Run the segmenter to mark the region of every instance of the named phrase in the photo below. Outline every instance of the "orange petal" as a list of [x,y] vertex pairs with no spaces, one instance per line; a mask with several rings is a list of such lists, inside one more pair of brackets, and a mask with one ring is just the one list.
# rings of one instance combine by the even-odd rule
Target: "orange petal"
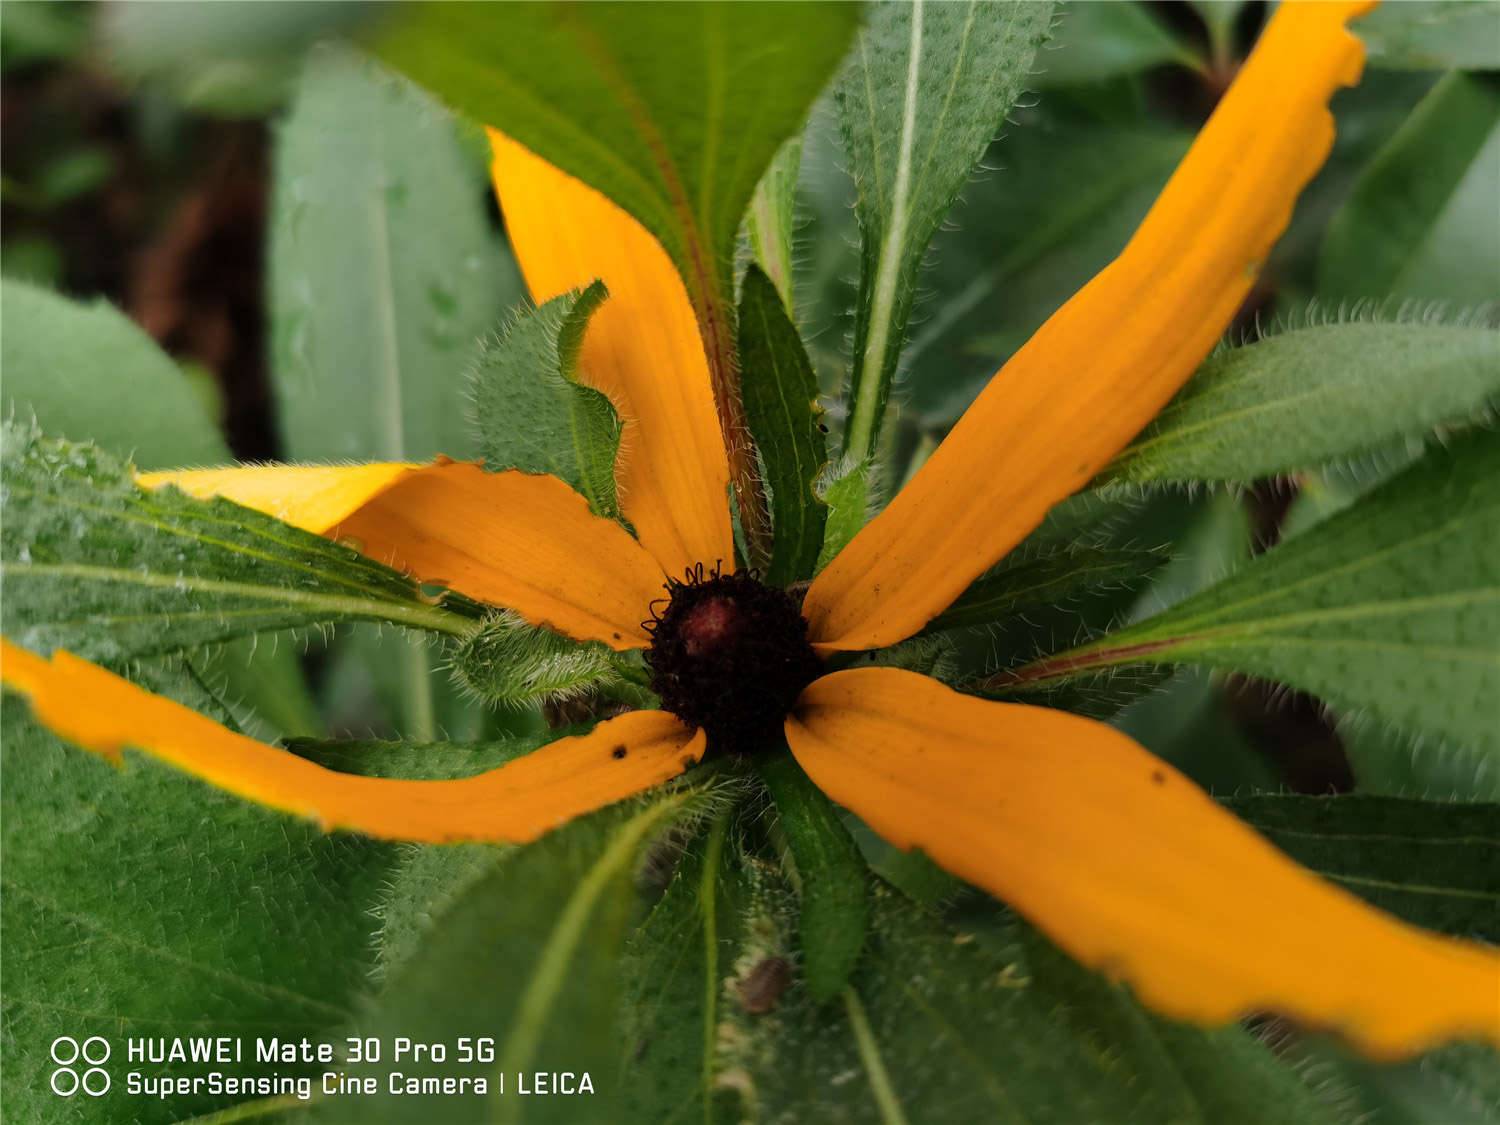
[[1274,241],[1286,227],[1295,199],[1329,152],[1335,129],[1325,104],[1338,87],[1356,82],[1364,59],[1361,44],[1345,29],[1346,20],[1373,5],[1361,2],[1289,2],[1280,4],[1250,58],[1121,256],[1055,313],[994,378],[934,454],[880,515],[858,534],[811,585],[804,607],[814,640],[825,650],[855,650],[891,644],[916,632],[1037,525],[1052,506],[1087,483],[1161,408],[1211,350],[1241,305]]
[[199,499],[218,495],[318,534],[339,538],[367,555],[430,583],[447,587],[481,601],[510,608],[534,624],[544,624],[575,639],[601,641],[618,650],[644,647],[650,640],[641,623],[650,616],[650,601],[664,595],[665,578],[659,565],[621,526],[591,513],[585,500],[557,478],[514,471],[488,474],[473,464],[441,461],[425,467],[397,464],[346,466],[261,466],[142,474],[137,478],[146,488],[172,484]]
[[493,176],[512,244],[534,300],[542,302],[602,278],[610,295],[590,320],[581,353],[580,376],[611,398],[625,423],[616,475],[623,510],[647,548],[674,577],[696,563],[734,565],[727,495],[729,471],[700,332],[686,290],[666,251],[638,222],[599,193],[492,129]]
[[376,496],[422,467],[412,463],[374,463],[359,465],[294,465],[264,464],[205,469],[177,470],[137,473],[136,482],[149,490],[170,484],[199,499],[223,497],[315,534],[323,535]]
[[463,841],[526,843],[574,818],[667,781],[701,759],[706,739],[666,712],[635,712],[601,723],[589,734],[559,740],[493,770],[469,778],[441,781],[407,781],[364,777],[334,772],[290,753],[233,732],[189,708],[142,689],[93,664],[61,651],[46,660],[0,639],[0,681],[29,697],[36,719],[64,740],[118,761],[122,749],[133,747],[239,796],[318,822],[326,829],[348,829],[383,838],[434,843]]
[[1172,768],[1112,728],[1066,713],[963,696],[925,677],[897,669],[875,668],[837,672],[810,685],[786,727],[792,751],[815,783],[899,848],[920,848],[944,868],[1009,902],[1082,963],[1129,982],[1144,1002],[1171,1017],[1214,1025],[1257,1011],[1273,1010],[1313,1025],[1335,1027],[1372,1055],[1397,1058],[1457,1037],[1485,1037],[1500,1046],[1500,956],[1486,946],[1436,936],[1391,918],[1294,864]]

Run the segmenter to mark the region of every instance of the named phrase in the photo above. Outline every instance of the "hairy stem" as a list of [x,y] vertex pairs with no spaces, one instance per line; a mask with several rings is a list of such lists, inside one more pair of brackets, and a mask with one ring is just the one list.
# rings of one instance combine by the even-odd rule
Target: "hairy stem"
[[732,316],[720,295],[724,290],[718,279],[714,277],[710,291],[694,299],[695,309],[706,352],[717,412],[727,453],[731,485],[739,510],[740,519],[747,543],[750,566],[765,567],[770,559],[772,540],[768,510],[757,467],[755,450],[744,409],[735,349]]

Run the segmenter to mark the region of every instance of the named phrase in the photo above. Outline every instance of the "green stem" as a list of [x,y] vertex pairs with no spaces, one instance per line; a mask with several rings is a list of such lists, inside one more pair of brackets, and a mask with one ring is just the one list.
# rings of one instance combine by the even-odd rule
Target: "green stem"
[[401,638],[407,647],[401,657],[405,673],[403,684],[406,706],[405,733],[410,739],[421,742],[430,742],[436,739],[437,731],[431,669],[425,646],[419,639]]
[[853,409],[845,435],[844,452],[859,461],[868,460],[873,454],[880,427],[884,382],[892,351],[891,336],[907,233],[912,173],[912,159],[923,34],[923,0],[913,0],[908,70],[904,94],[903,124],[897,147],[897,164],[892,193],[890,224],[880,248],[872,289],[871,308],[865,345],[859,360],[853,396]]
[[870,1027],[862,1004],[853,988],[848,986],[842,994],[861,1059],[870,1082],[871,1090],[884,1125],[907,1125],[906,1119],[879,1051],[879,1046]]
[[1037,660],[1016,669],[1000,672],[978,682],[975,686],[980,692],[997,691],[1019,687],[1032,687],[1064,680],[1119,664],[1137,662],[1152,663],[1151,657],[1188,639],[1184,637],[1173,637],[1162,640],[1122,645],[1103,644],[1090,648],[1078,649]]
[[716,898],[718,873],[731,812],[727,807],[713,823],[706,845],[703,870],[699,887],[699,906],[703,914],[703,932],[705,959],[703,1051],[702,1074],[705,1125],[712,1125],[715,1051],[717,1028],[717,1004],[719,984]]

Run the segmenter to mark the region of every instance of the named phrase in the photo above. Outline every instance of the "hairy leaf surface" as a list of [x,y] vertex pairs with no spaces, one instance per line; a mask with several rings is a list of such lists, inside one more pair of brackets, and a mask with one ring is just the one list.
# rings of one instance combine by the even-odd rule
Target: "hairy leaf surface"
[[[1139,1008],[1125,992],[1080,969],[1013,916],[990,903],[952,926],[914,907],[883,883],[873,883],[870,946],[850,987],[833,1002],[818,1003],[800,974],[781,975],[793,962],[794,897],[769,864],[735,859],[732,846],[717,878],[704,872],[709,858],[691,860],[648,920],[631,969],[633,1076],[644,1097],[635,1120],[790,1120],[816,1105],[819,1122],[974,1121],[1028,1122],[1141,1121],[1258,1125],[1267,1120],[1309,1123],[1336,1120],[1289,1070],[1237,1028],[1206,1033],[1156,1018]],[[716,895],[712,914],[697,909],[699,891]]]
[[513,469],[557,476],[585,496],[595,514],[618,518],[614,471],[622,424],[607,396],[577,380],[577,358],[590,317],[608,295],[602,283],[596,282],[585,290],[557,297],[534,310],[518,313],[498,339],[485,341],[470,371],[470,389],[481,452],[490,471]]
[[[35,421],[44,432],[78,442],[91,442],[145,470],[221,464],[231,459],[209,404],[210,387],[198,385],[125,316],[104,302],[79,303],[19,281],[0,280],[0,367],[3,371],[4,417]],[[222,684],[225,694],[250,706],[258,734],[311,733],[319,723],[293,649],[246,640],[233,642],[207,658],[204,673]]]
[[453,648],[451,666],[458,682],[488,705],[517,709],[530,705],[567,702],[585,696],[592,688],[619,680],[609,647],[597,642],[580,643],[544,627],[531,625],[511,612],[488,616],[479,628]]
[[31,429],[7,424],[4,431],[3,558],[5,635],[44,654],[60,647],[92,659],[108,661],[187,649],[241,635],[355,620],[388,622],[413,628],[463,635],[472,628],[471,619],[425,601],[412,581],[349,549],[224,500],[198,501],[170,488],[147,492],[135,485],[129,466],[91,446],[51,440]]
[[[316,825],[261,808],[132,754],[122,769],[57,741],[30,720],[26,704],[7,696],[3,708],[3,896],[5,1010],[0,1046],[7,1075],[0,1101],[6,1120],[84,1123],[124,1121],[168,1125],[248,1100],[200,1091],[163,1100],[127,1093],[124,1037],[210,1036],[240,1039],[249,1066],[256,1036],[334,1041],[353,1014],[372,959],[370,910],[387,876],[395,849],[360,837],[324,834]],[[51,1092],[49,1046],[59,1034],[81,1039],[98,1034],[113,1045],[112,1088],[105,1097],[61,1099]],[[146,684],[211,714],[217,705],[181,671],[152,668]],[[200,1063],[142,1068],[185,1079],[205,1072]],[[283,1065],[281,1073],[304,1076],[316,1087],[320,1068]]]
[[1051,24],[1050,3],[919,3],[887,4],[875,8],[836,90],[844,147],[858,190],[856,212],[861,234],[861,269],[856,311],[849,415],[843,451],[859,460],[872,456],[904,343],[922,259],[937,229],[1021,91]]
[[1297,330],[1213,355],[1179,394],[1106,469],[1102,479],[1129,482],[1243,481],[1315,467],[1368,452],[1389,441],[1422,436],[1437,426],[1470,422],[1500,399],[1500,330],[1439,325],[1350,323]]
[[795,316],[793,244],[794,238],[796,192],[802,160],[803,138],[799,135],[787,141],[776,154],[756,187],[745,222],[746,233],[755,262],[773,283],[789,316]]
[[1115,588],[1132,588],[1167,561],[1165,552],[1125,547],[1083,545],[1007,560],[973,583],[952,605],[928,625],[927,632],[994,624],[1029,608],[1055,605],[1087,592]]
[[1001,691],[1059,682],[1126,664],[1197,664],[1270,678],[1314,694],[1339,709],[1365,715],[1410,731],[1445,737],[1494,757],[1500,754],[1496,701],[1500,694],[1500,515],[1500,441],[1493,432],[1477,432],[1430,452],[1421,461],[1321,524],[1256,558],[1232,576],[1161,613],[1095,643],[1029,665],[994,681]]
[[871,509],[871,495],[875,467],[868,463],[846,464],[838,472],[825,482],[821,490],[821,499],[827,510],[825,518],[824,534],[815,569],[820,571],[855,536],[868,520]]
[[[375,1122],[416,1120],[577,1121],[577,1101],[571,1097],[518,1097],[517,1076],[542,1071],[589,1072],[596,1092],[593,1105],[616,1105],[622,1094],[619,1041],[613,1016],[620,988],[619,961],[636,905],[634,878],[650,845],[698,806],[704,798],[680,791],[623,804],[571,823],[527,847],[515,849],[419,849],[423,871],[395,881],[393,893],[412,897],[382,906],[389,935],[390,916],[437,915],[418,943],[398,929],[403,945],[386,970],[384,984],[359,1023],[357,1034],[453,1043],[460,1036],[495,1038],[497,1059],[469,1064],[386,1058],[368,1074],[398,1071],[407,1076],[486,1076],[491,1085],[487,1096],[386,1095],[361,1101],[361,1120]],[[342,1121],[343,1109],[330,1102],[319,1120]]]

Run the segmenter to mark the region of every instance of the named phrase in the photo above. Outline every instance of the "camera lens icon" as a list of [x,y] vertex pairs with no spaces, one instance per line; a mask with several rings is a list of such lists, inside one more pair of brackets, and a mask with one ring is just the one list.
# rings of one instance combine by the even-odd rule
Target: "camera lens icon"
[[[81,1042],[70,1036],[59,1036],[52,1042],[49,1053],[52,1060],[57,1066],[50,1079],[50,1087],[54,1094],[61,1097],[70,1097],[82,1090],[87,1096],[100,1097],[110,1089],[111,1078],[101,1065],[110,1058],[111,1048],[109,1042],[100,1036],[91,1036]],[[79,1063],[84,1066],[80,1074]]]

